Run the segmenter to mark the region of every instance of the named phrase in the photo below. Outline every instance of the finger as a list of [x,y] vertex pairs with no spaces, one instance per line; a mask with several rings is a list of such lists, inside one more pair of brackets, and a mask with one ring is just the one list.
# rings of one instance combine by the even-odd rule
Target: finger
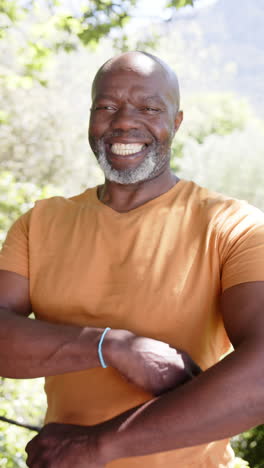
[[202,374],[202,370],[196,362],[192,361],[192,372],[194,376],[198,376],[201,372]]
[[26,445],[25,450],[28,456],[27,459],[27,465],[31,467],[32,465],[33,467],[32,463],[37,454],[39,453],[38,436],[36,436]]
[[32,454],[27,458],[26,463],[29,468],[52,468],[52,466],[49,462],[48,460],[43,453],[35,452],[37,453]]
[[192,375],[192,376],[196,376],[200,374],[202,371],[198,364],[194,361],[193,360],[185,351],[181,352],[181,355],[186,369],[189,369]]
[[26,460],[26,463],[29,468],[42,468],[43,462],[41,455],[42,454],[36,453],[30,453]]
[[26,461],[26,465],[30,468],[41,468],[42,465],[39,456],[37,457],[36,453],[34,456],[31,453],[30,456],[27,457]]
[[37,436],[29,442],[26,447],[25,450],[28,455],[26,462],[28,467],[33,468],[51,468],[51,465],[49,464],[48,449],[47,447],[42,447],[44,446],[40,443],[43,442],[42,438],[38,436]]

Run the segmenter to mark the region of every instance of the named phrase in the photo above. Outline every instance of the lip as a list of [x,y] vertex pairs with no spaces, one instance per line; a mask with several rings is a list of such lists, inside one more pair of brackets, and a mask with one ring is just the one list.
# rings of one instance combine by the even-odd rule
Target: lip
[[[112,161],[114,162],[118,162],[122,165],[123,163],[136,161],[144,158],[149,150],[149,145],[145,146],[142,150],[136,153],[128,155],[119,155],[111,152],[111,148],[110,144],[108,145],[107,146],[107,158]],[[117,141],[120,142],[120,141],[121,140]]]
[[133,139],[118,137],[113,137],[113,138],[105,140],[105,144],[110,147],[112,145],[116,143],[125,144],[143,144],[148,146],[150,145],[152,141],[140,138],[138,139]]

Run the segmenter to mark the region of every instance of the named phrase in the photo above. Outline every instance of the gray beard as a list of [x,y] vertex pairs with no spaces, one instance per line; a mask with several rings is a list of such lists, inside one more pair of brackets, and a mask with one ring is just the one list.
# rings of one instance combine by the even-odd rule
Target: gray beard
[[105,149],[103,142],[98,141],[97,146],[97,152],[98,162],[107,180],[121,184],[134,184],[154,178],[157,175],[164,165],[170,158],[170,151],[166,154],[161,155],[158,150],[158,145],[155,149],[150,150],[144,159],[137,167],[133,168],[126,169],[120,170],[113,168],[107,159]]

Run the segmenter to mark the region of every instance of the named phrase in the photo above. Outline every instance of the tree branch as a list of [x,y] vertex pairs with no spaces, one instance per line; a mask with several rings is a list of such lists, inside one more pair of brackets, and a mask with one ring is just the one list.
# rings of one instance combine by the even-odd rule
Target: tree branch
[[41,428],[41,427],[36,426],[22,423],[20,423],[14,420],[1,416],[0,417],[0,421],[2,421],[6,423],[11,424],[28,429],[29,430],[37,432],[40,432]]

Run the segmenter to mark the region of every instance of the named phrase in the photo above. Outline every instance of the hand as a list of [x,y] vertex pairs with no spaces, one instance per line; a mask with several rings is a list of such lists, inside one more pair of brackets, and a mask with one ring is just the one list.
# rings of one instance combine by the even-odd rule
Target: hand
[[25,449],[28,455],[27,462],[27,466],[31,468],[88,468],[102,468],[105,466],[100,453],[100,447],[97,426],[92,427],[64,424],[50,423],[45,426],[36,437],[33,438],[27,445]]
[[175,349],[163,342],[149,338],[137,336],[128,331],[122,330],[111,330],[106,338],[112,342],[112,347],[108,340],[107,358],[110,365],[115,368],[130,381],[141,387],[154,395],[159,395],[184,383],[200,373],[201,369],[190,357],[186,352]]

